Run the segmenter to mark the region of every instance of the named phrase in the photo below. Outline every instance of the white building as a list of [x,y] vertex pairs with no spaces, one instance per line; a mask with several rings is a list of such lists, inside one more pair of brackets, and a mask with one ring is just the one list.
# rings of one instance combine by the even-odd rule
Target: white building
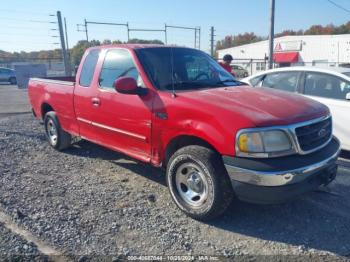
[[[336,66],[350,63],[350,34],[345,34],[341,35],[311,35],[287,36],[275,38],[274,43],[274,59],[275,67],[281,67],[299,65]],[[221,59],[226,54],[231,54],[234,59],[233,64],[242,65],[252,74],[266,69],[268,50],[268,40],[259,42],[220,50],[218,50],[218,58]]]

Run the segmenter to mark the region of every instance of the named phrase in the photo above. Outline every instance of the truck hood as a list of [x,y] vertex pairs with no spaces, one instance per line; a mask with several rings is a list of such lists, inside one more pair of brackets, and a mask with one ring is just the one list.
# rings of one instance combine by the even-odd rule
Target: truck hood
[[230,113],[234,116],[240,116],[250,120],[254,124],[259,127],[278,125],[286,125],[314,119],[323,116],[328,115],[329,111],[328,107],[314,100],[304,97],[300,95],[269,88],[255,88],[247,86],[241,86],[237,87],[233,86],[231,87],[207,89],[199,91],[183,92],[181,95],[204,107],[210,105],[209,109],[215,114]]

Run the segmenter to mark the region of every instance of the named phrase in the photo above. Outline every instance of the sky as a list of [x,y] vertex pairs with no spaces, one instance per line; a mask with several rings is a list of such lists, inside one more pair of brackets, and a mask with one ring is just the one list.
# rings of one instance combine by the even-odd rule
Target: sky
[[[171,25],[201,28],[201,49],[208,52],[210,47],[209,37],[211,25],[215,28],[215,40],[223,39],[227,35],[233,35],[246,32],[252,32],[262,36],[267,36],[269,29],[269,0],[151,0],[21,0],[2,0],[0,7],[0,50],[11,51],[31,51],[46,50],[60,47],[58,35],[58,31],[50,30],[57,28],[57,24],[49,23],[58,21],[55,15],[58,9],[67,22],[69,46],[72,47],[77,41],[85,39],[85,32],[77,32],[77,24],[82,24],[85,18],[89,21],[121,23],[129,23],[130,28],[163,29],[165,24]],[[350,21],[350,13],[336,7],[327,0],[276,0],[275,33],[288,29],[305,29],[314,24],[326,25],[331,23],[338,25]],[[127,35],[125,27],[89,25],[88,30],[90,39],[96,39],[102,41],[106,39],[126,41]],[[168,43],[194,47],[194,32],[190,30],[168,29]],[[130,32],[130,38],[157,39],[164,41],[164,32]],[[349,10],[350,10],[350,0],[331,0]]]

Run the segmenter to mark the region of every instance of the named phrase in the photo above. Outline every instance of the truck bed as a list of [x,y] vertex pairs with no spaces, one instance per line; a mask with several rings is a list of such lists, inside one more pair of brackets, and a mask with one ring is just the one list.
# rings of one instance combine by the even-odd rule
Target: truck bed
[[[38,81],[43,82],[56,83],[54,82],[65,84],[71,85],[75,83],[75,77],[73,76],[60,76],[56,77],[52,77],[36,78],[31,78],[30,81]],[[62,83],[62,82],[66,82],[67,83]]]
[[64,130],[73,130],[72,133],[78,133],[78,131],[75,114],[74,107],[74,100],[73,98],[75,82],[75,77],[51,77],[49,78],[32,78],[29,80],[28,89],[29,100],[30,100],[34,112],[37,117],[43,119],[45,114],[48,109],[46,104],[50,106],[57,114],[61,125]]

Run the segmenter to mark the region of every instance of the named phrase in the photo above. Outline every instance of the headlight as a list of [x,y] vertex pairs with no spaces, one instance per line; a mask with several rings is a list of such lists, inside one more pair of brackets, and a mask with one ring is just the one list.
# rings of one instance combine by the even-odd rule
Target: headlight
[[279,130],[268,130],[266,131],[241,131],[238,135],[237,139],[236,144],[237,155],[242,156],[246,156],[267,157],[275,155],[281,152],[281,155],[285,155],[289,154],[293,151],[293,147],[288,135],[286,132]]

